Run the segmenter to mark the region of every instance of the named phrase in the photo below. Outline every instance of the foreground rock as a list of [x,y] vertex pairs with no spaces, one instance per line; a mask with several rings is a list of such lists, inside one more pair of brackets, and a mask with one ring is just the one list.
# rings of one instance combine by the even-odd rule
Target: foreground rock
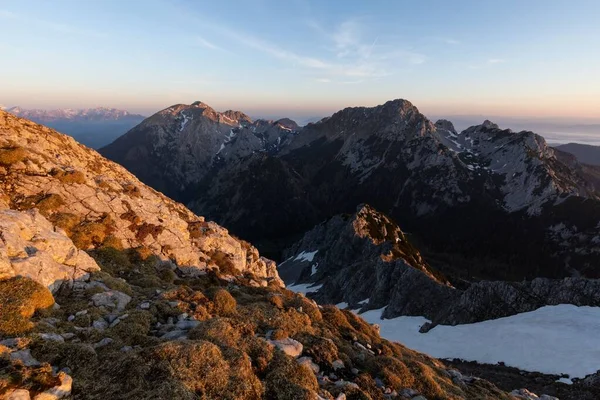
[[0,211],[0,234],[2,238],[0,242],[0,279],[6,279],[18,276],[28,277],[55,291],[63,284],[71,284],[76,280],[84,280],[89,277],[89,273],[100,269],[94,260],[83,251],[77,249],[71,240],[66,236],[62,230],[55,227],[35,209],[22,212],[4,209]]

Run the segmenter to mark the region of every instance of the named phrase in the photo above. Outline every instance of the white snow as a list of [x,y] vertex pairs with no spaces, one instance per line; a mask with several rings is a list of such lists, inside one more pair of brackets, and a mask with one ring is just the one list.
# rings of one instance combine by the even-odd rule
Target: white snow
[[188,122],[191,118],[188,116],[182,111],[181,111],[180,115],[184,118],[180,125],[180,129],[179,130],[180,132],[183,131],[183,130]]
[[216,154],[218,154],[225,148],[225,144],[223,142],[220,146],[220,147]]
[[534,311],[503,318],[476,323],[453,326],[438,326],[424,334],[418,332],[420,327],[428,320],[423,317],[402,317],[386,320],[380,320],[382,309],[370,311],[360,314],[367,322],[380,324],[382,337],[399,342],[405,346],[437,358],[455,358],[492,364],[503,362],[507,365],[528,371],[535,371],[550,374],[567,374],[572,378],[576,377],[581,378],[600,369],[600,307],[580,307],[565,304],[554,306],[546,306]]
[[570,385],[573,384],[572,380],[569,378],[560,378],[555,382],[558,382]]
[[346,309],[349,305],[349,304],[345,302],[342,302],[335,305],[335,306],[340,309]]
[[294,258],[294,261],[305,261],[312,262],[314,257],[318,251],[319,250],[314,250],[316,251],[310,252],[303,251]]
[[311,276],[316,274],[318,270],[318,266],[319,264],[318,262],[314,264],[311,267]]
[[319,291],[318,290],[323,286],[321,285],[316,285],[315,287],[315,283],[307,283],[303,284],[296,284],[287,286],[287,289],[293,291],[293,292],[302,293],[306,295],[306,293]]

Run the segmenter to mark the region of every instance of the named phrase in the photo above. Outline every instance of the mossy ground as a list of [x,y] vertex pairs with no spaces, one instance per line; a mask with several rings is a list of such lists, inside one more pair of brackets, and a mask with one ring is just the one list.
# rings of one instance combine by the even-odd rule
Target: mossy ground
[[[122,313],[128,315],[120,323],[101,332],[88,328],[94,320],[107,316],[108,311],[89,305],[89,299],[95,290],[80,292],[65,290],[55,295],[61,309],[43,311],[33,321],[40,321],[30,335],[32,355],[42,362],[71,370],[74,379],[73,398],[94,400],[99,399],[268,399],[281,400],[314,399],[317,393],[328,400],[344,392],[348,399],[384,399],[382,389],[375,384],[376,377],[393,390],[413,388],[429,399],[505,398],[493,387],[481,398],[481,387],[461,388],[453,383],[441,363],[381,338],[373,327],[352,313],[329,306],[320,307],[302,295],[275,286],[255,287],[244,285],[245,277],[233,282],[223,279],[215,272],[191,279],[179,277],[164,263],[140,249],[127,251],[104,247],[91,253],[103,270],[92,275],[91,279],[132,296],[132,301]],[[313,371],[282,352],[265,339],[289,338],[303,343],[303,356],[310,356],[325,374],[334,373],[341,379],[357,384],[358,388],[337,386],[333,383],[319,384]],[[157,328],[185,312],[199,323],[184,340],[167,341],[158,337]],[[76,336],[63,343],[39,339],[37,332],[73,332]],[[112,343],[99,349],[92,346],[103,338],[112,338]],[[60,321],[51,326],[41,323],[41,319],[50,317]],[[344,368],[333,371],[335,360],[343,360]],[[66,318],[82,310],[88,310],[71,322]],[[356,346],[356,342],[370,346],[372,352]],[[47,299],[36,304],[48,306]],[[141,310],[141,302],[151,303]],[[129,346],[129,352],[122,351],[123,346]]]

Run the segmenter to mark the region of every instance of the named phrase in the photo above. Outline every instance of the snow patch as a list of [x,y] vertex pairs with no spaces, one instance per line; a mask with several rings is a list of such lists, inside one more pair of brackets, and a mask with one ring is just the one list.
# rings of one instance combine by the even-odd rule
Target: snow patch
[[323,285],[318,285],[314,283],[305,283],[303,284],[296,284],[287,286],[287,289],[292,291],[295,292],[305,294],[318,291]]
[[419,333],[419,328],[429,320],[423,317],[400,317],[392,319],[380,320],[383,309],[368,311],[360,315],[370,323],[377,323],[380,327],[381,336],[436,358],[451,359],[455,358],[492,364],[503,362],[507,365],[524,370],[581,378],[600,370],[600,348],[598,344],[598,333],[600,329],[600,307],[580,307],[565,304],[543,307],[534,311],[503,318],[475,323],[453,326],[440,325],[426,333]]
[[294,261],[305,261],[312,262],[314,257],[318,251],[319,250],[316,250],[312,252],[307,252],[303,251],[294,258]]
[[318,264],[318,262],[314,264],[311,267],[311,276],[315,275],[317,273],[318,269],[319,262]]

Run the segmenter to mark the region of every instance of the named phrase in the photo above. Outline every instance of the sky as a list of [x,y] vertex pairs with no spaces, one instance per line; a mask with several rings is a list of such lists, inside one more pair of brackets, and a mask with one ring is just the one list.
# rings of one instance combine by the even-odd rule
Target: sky
[[218,110],[239,109],[251,115],[306,117],[327,115],[346,106],[372,106],[396,98],[408,99],[427,115],[487,115],[600,121],[600,0],[508,0],[504,1],[458,0],[389,1],[257,0],[234,1],[136,0],[53,0],[0,0],[0,104],[30,108],[76,108],[111,106],[147,115],[174,104],[201,100]]

